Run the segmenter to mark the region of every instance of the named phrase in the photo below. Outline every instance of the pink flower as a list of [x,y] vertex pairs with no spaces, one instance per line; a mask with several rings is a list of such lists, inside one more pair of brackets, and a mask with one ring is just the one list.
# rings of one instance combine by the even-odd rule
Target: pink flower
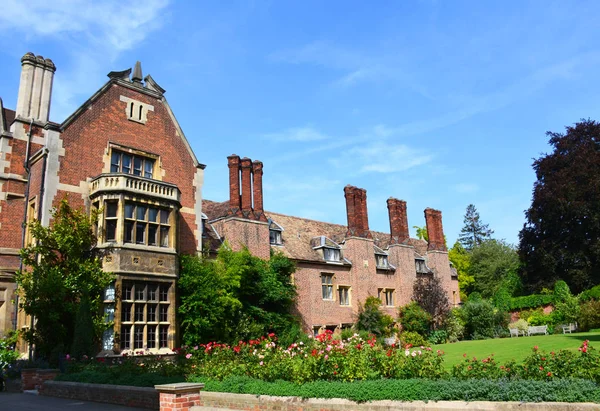
[[325,361],[326,360],[329,358],[327,354],[324,356]]
[[69,360],[71,358],[69,354],[66,354],[66,360]]
[[192,355],[193,354],[189,353],[187,354],[186,355],[186,359],[190,359],[192,356]]
[[259,365],[262,366],[263,366],[264,362],[263,364],[263,361],[260,361]]
[[198,350],[198,348],[200,347],[196,346],[195,345],[194,350]]

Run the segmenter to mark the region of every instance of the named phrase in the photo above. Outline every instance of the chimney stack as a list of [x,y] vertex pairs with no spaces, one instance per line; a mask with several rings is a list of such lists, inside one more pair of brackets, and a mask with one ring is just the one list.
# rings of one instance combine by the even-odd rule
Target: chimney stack
[[234,214],[241,209],[240,184],[240,157],[234,154],[228,157],[229,176],[230,194],[229,206],[231,210]]
[[366,191],[367,190],[348,185],[344,189],[347,211],[348,229],[347,236],[353,236],[365,238],[372,238],[371,234],[369,230],[368,221],[367,204]]
[[407,215],[407,209],[405,201],[390,197],[387,201],[387,205],[389,213],[390,229],[390,244],[406,244],[410,238]]
[[442,215],[441,211],[429,208],[424,210],[426,225],[428,237],[428,251],[447,251],[444,237],[442,221]]
[[263,168],[263,163],[257,160],[252,163],[253,183],[253,206],[254,210],[257,215],[263,213],[263,190],[262,186]]
[[21,58],[22,68],[18,96],[16,111],[17,118],[32,120],[43,123],[47,123],[49,119],[49,114],[54,73],[57,69],[51,59],[45,59],[41,56],[36,56],[32,53],[27,53]]
[[252,166],[252,162],[250,158],[245,157],[240,160],[241,174],[241,208],[243,212],[252,211],[252,184],[251,180]]

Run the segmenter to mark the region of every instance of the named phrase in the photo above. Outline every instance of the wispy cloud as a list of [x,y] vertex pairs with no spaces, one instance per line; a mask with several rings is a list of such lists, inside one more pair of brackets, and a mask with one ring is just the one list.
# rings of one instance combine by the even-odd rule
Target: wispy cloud
[[294,128],[290,128],[286,130],[279,132],[274,133],[270,133],[263,135],[263,138],[273,141],[278,142],[307,142],[318,141],[322,140],[331,139],[331,137],[311,127],[307,126],[307,127]]
[[62,49],[67,51],[70,60],[59,65],[60,76],[56,76],[53,97],[53,116],[61,119],[72,112],[79,96],[89,94],[95,86],[89,83],[91,78],[101,78],[100,68],[104,62],[112,62],[123,52],[131,49],[144,40],[149,33],[160,27],[165,18],[164,9],[169,5],[169,0],[145,0],[142,5],[135,2],[124,2],[116,0],[100,0],[91,2],[82,0],[57,0],[53,1],[37,0],[24,1],[14,0],[4,0],[0,17],[0,33],[5,32],[16,33],[25,38],[26,42],[43,40],[60,41]]
[[477,184],[469,183],[460,183],[454,185],[453,188],[456,192],[461,193],[471,193],[476,191],[480,188]]
[[404,144],[390,144],[382,142],[378,142],[365,146],[355,146],[343,152],[340,157],[331,161],[336,167],[350,167],[356,170],[360,173],[392,173],[404,171],[429,163],[434,158],[433,154],[416,149]]

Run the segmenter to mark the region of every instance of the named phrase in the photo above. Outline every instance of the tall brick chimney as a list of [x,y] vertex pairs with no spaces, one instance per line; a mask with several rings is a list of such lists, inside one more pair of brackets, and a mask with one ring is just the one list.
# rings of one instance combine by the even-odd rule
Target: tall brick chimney
[[240,184],[240,156],[233,154],[227,157],[228,161],[229,173],[229,177],[230,195],[229,206],[232,212],[235,213],[241,209]]
[[442,221],[442,215],[441,211],[429,208],[424,210],[426,225],[429,242],[428,245],[428,250],[447,251],[446,245],[445,245]]
[[56,68],[51,59],[45,59],[41,56],[36,56],[32,53],[27,53],[21,58],[22,68],[16,110],[16,116],[19,118],[32,120],[43,123],[48,123],[54,74]]
[[263,215],[263,189],[262,185],[263,169],[263,162],[256,160],[252,163],[253,185],[253,208],[256,216],[260,218],[261,215]]
[[240,160],[241,172],[241,208],[243,212],[247,212],[252,210],[252,175],[251,177],[252,169],[252,162],[250,158],[245,157]]
[[346,201],[348,226],[347,236],[353,236],[367,238],[372,238],[371,234],[369,230],[368,222],[367,203],[366,191],[367,190],[348,185],[344,189]]
[[390,228],[390,244],[406,244],[410,238],[407,215],[407,209],[405,201],[390,197],[387,201],[387,205],[389,214]]

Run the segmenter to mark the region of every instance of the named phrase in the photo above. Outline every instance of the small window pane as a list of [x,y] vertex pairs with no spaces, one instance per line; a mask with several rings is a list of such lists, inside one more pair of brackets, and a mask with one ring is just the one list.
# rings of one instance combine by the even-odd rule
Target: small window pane
[[115,173],[116,172],[120,172],[120,167],[121,153],[113,151],[111,157],[111,172]]
[[157,246],[158,244],[157,238],[158,230],[158,226],[154,225],[150,225],[148,229],[148,245]]
[[124,322],[130,322],[131,320],[131,311],[132,305],[123,303],[121,306],[121,321]]
[[139,244],[144,244],[145,242],[145,236],[146,224],[138,222],[136,224],[136,243]]
[[154,161],[147,159],[144,162],[144,177],[148,178],[152,178],[153,174],[153,167]]
[[145,286],[142,284],[136,284],[135,287],[135,299],[141,301],[145,301]]
[[167,285],[161,285],[160,288],[160,296],[159,294],[160,301],[168,301],[168,294],[169,286]]
[[131,155],[127,154],[123,154],[122,157],[122,172],[130,174],[131,172],[131,165],[132,159]]
[[161,325],[159,329],[160,329],[159,344],[160,348],[167,347],[168,347],[168,334],[169,326],[167,325]]
[[123,299],[126,300],[132,300],[132,298],[133,286],[130,284],[124,284],[123,287]]
[[131,326],[129,325],[122,325],[121,330],[120,341],[121,349],[130,349],[131,347]]
[[167,322],[168,320],[168,311],[169,305],[160,305],[159,308],[159,321],[162,322]]
[[139,176],[143,175],[142,174],[142,165],[143,161],[141,157],[134,157],[134,163],[133,174]]
[[106,226],[106,241],[115,241],[116,239],[116,230],[117,220],[106,220],[105,224]]
[[117,202],[112,201],[110,202],[106,202],[106,217],[116,217],[117,215]]
[[169,245],[169,239],[168,241],[169,233],[169,227],[161,226],[160,229],[160,246],[163,247],[168,247]]
[[148,210],[148,221],[153,222],[157,222],[158,214],[159,209],[151,207]]
[[154,304],[149,304],[147,310],[147,321],[150,322],[154,322],[158,321],[156,319],[157,306]]
[[149,284],[148,287],[148,300],[151,301],[157,301],[157,286],[153,284]]
[[147,348],[151,349],[156,347],[156,326],[149,326],[151,325],[147,326]]
[[169,211],[167,210],[160,210],[160,219],[161,224],[167,224],[169,223],[168,218],[169,220]]
[[114,321],[115,309],[115,308],[114,304],[108,304],[104,306],[104,312],[105,320],[109,322]]
[[145,221],[146,219],[146,213],[147,207],[138,205],[136,208],[136,219],[138,220]]
[[135,349],[139,349],[143,348],[143,334],[144,326],[142,325],[137,325],[135,326],[134,345]]

